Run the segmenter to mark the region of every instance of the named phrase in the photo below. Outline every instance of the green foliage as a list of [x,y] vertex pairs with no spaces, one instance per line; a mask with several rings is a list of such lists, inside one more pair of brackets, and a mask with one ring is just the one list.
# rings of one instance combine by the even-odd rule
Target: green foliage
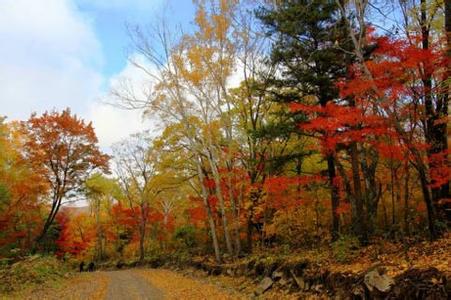
[[61,228],[60,229],[60,224],[56,222],[52,223],[54,224],[51,224],[48,230],[46,235],[39,242],[37,246],[42,253],[51,254],[57,253],[56,252],[58,247],[56,243],[56,242],[60,236]]
[[348,262],[357,254],[356,251],[360,246],[360,244],[358,238],[354,236],[348,235],[341,235],[338,240],[332,243],[332,249],[334,257],[338,262],[344,263]]
[[0,184],[0,210],[1,212],[3,208],[9,201],[10,195],[9,191],[7,187],[1,183]]
[[122,197],[120,188],[117,182],[117,180],[108,178],[100,173],[95,173],[85,181],[85,191],[88,196],[92,198],[98,197],[104,195],[110,195],[116,198],[120,198]]
[[[336,2],[327,0],[317,0],[287,1],[278,1],[278,6],[261,7],[256,12],[264,27],[265,32],[271,37],[273,41],[269,60],[270,64],[280,68],[282,75],[271,79],[273,96],[270,101],[281,103],[291,103],[295,102],[312,105],[317,104],[324,105],[328,102],[339,98],[336,79],[346,76],[347,66],[352,60],[352,56],[348,54],[352,48],[345,24],[340,18],[339,9]],[[271,123],[267,124],[259,134],[268,137],[278,138],[300,132],[298,125],[309,121],[304,112],[294,112],[286,110],[279,112],[279,116]],[[309,156],[313,153],[301,145],[296,152],[271,159],[271,171],[275,173],[280,172],[281,168],[291,161],[295,161],[300,157]]]
[[69,271],[63,263],[52,256],[42,256],[36,255],[28,257],[9,266],[0,269],[0,293],[9,293],[19,291],[27,287],[31,287],[57,281],[64,277],[68,276]]
[[188,248],[193,248],[196,244],[196,235],[195,228],[191,225],[187,225],[176,229],[176,230],[174,234],[174,239],[179,242],[181,243]]
[[284,77],[283,81],[276,84],[292,88],[292,96],[298,94],[296,98],[290,97],[286,100],[292,102],[294,98],[305,102],[304,96],[315,95],[321,103],[335,99],[338,94],[338,89],[333,81],[337,78],[344,75],[346,70],[345,65],[349,62],[349,58],[338,46],[344,49],[349,49],[350,43],[343,22],[339,19],[338,8],[334,1],[322,0],[312,0],[308,1],[283,1],[276,9],[270,10],[262,9],[257,12],[258,16],[265,26],[267,33],[275,38],[270,58],[272,63],[286,67],[283,73]]

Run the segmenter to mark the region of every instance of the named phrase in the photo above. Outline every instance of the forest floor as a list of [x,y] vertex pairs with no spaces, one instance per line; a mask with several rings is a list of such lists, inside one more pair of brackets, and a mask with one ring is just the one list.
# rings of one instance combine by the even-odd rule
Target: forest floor
[[[432,267],[445,274],[450,283],[451,261],[451,234],[446,234],[443,238],[434,242],[422,241],[410,244],[392,243],[384,241],[354,250],[349,254],[348,261],[337,262],[331,251],[326,249],[283,254],[266,251],[257,255],[222,265],[222,272],[217,276],[213,276],[207,271],[191,267],[166,266],[166,268],[156,269],[142,267],[113,271],[98,271],[90,273],[75,273],[65,270],[54,272],[64,266],[55,259],[33,257],[22,263],[21,267],[13,265],[10,271],[0,278],[0,286],[7,277],[14,278],[6,283],[16,288],[10,294],[0,294],[0,299],[96,299],[156,299],[256,299],[255,293],[265,275],[253,272],[249,274],[228,273],[233,264],[243,264],[250,260],[256,260],[262,262],[271,262],[281,259],[285,264],[291,261],[310,261],[317,272],[326,269],[332,273],[353,274],[363,274],[376,265],[383,265],[387,274],[393,278],[398,275],[413,269],[425,270]],[[307,294],[305,290],[292,290],[275,282],[273,287],[257,298],[260,299],[328,299],[327,295],[324,291]],[[43,273],[40,269],[50,264],[55,264]],[[32,286],[29,282],[37,282],[37,279],[43,279]],[[56,276],[57,280],[49,280]],[[42,274],[46,274],[44,280]]]
[[241,295],[234,291],[225,289],[212,284],[182,275],[173,271],[162,269],[129,269],[131,270],[107,271],[102,271],[78,274],[68,279],[58,287],[54,287],[36,288],[32,290],[23,291],[11,296],[5,297],[0,296],[1,299],[36,299],[43,300],[45,299],[54,300],[68,299],[73,300],[84,299],[98,300],[102,299],[113,300],[142,300],[146,299],[155,300],[166,299],[170,300],[183,299],[243,299],[248,297]]

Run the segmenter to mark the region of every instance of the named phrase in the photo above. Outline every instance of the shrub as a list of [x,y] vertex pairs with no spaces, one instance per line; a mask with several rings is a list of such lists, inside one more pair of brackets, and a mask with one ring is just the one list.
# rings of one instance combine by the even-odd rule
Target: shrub
[[334,257],[337,261],[342,263],[349,262],[355,254],[355,251],[358,249],[360,245],[358,240],[355,236],[347,235],[341,235],[338,240],[332,243],[332,249]]
[[183,244],[183,246],[187,247],[188,248],[193,248],[196,244],[196,234],[195,229],[192,225],[188,225],[176,229],[175,233],[174,234],[174,239],[179,242]]

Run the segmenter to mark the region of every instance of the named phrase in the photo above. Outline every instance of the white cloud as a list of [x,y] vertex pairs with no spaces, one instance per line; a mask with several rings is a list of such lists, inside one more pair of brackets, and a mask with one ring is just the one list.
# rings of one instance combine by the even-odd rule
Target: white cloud
[[94,103],[90,108],[87,119],[92,120],[94,128],[99,139],[99,143],[102,149],[107,150],[109,149],[111,145],[125,138],[130,134],[141,131],[148,128],[148,124],[143,120],[141,112],[134,110],[122,110],[107,104],[99,103]]
[[[125,138],[131,134],[146,130],[150,130],[154,135],[157,131],[157,120],[152,120],[149,116],[143,117],[143,110],[130,110],[120,109],[111,104],[117,103],[118,99],[110,94],[106,94],[102,100],[92,104],[86,118],[92,120],[102,148],[108,150],[111,145]],[[149,88],[149,78],[147,74],[133,65],[129,62],[121,71],[110,79],[109,84],[111,90],[121,90],[123,84],[126,83],[129,92],[133,93],[134,96],[140,99],[145,99]],[[134,60],[144,64],[145,60],[139,56],[134,56]]]
[[80,4],[101,9],[107,9],[136,10],[136,11],[143,10],[149,10],[157,7],[164,2],[161,0],[75,0]]
[[102,54],[100,44],[88,19],[81,14],[70,0],[42,0],[38,1],[20,0],[1,0],[0,5],[0,39],[1,43],[0,52],[0,94],[1,114],[5,114],[12,119],[24,119],[33,111],[41,112],[53,108],[61,109],[68,106],[79,113],[86,109],[89,102],[100,89],[103,81],[102,76],[98,70],[102,63]]
[[[87,120],[92,121],[102,148],[108,151],[109,146],[130,134],[150,127],[149,122],[143,122],[140,111],[125,111],[103,104],[99,101],[106,93],[102,88],[106,80],[101,73],[103,57],[100,43],[94,32],[93,23],[80,12],[72,0],[42,0],[38,1],[22,0],[0,0],[0,115],[6,115],[11,119],[25,119],[33,112],[41,113],[46,110],[56,109],[60,110],[67,107]],[[127,65],[124,70],[110,80],[112,86],[123,76],[133,79],[134,84],[141,81],[142,76],[137,69]],[[127,2],[116,0],[112,4],[117,5]]]

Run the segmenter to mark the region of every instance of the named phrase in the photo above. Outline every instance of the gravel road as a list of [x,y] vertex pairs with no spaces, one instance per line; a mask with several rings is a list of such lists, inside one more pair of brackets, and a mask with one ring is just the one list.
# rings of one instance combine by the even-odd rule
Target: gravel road
[[215,285],[168,270],[160,269],[148,269],[143,268],[137,269],[111,271],[100,271],[89,273],[79,273],[63,281],[56,286],[44,285],[31,290],[23,290],[22,292],[10,297],[3,297],[0,294],[0,299],[57,300],[100,300],[104,299],[109,300],[159,300],[163,299],[172,300],[201,300],[205,299],[224,300],[240,300],[246,298],[225,290]]
[[128,299],[151,300],[159,300],[164,299],[164,295],[162,291],[158,289],[153,286],[141,276],[137,273],[130,270],[125,270],[123,271],[114,271],[106,273],[110,280],[108,286],[105,299],[110,300],[124,300]]

